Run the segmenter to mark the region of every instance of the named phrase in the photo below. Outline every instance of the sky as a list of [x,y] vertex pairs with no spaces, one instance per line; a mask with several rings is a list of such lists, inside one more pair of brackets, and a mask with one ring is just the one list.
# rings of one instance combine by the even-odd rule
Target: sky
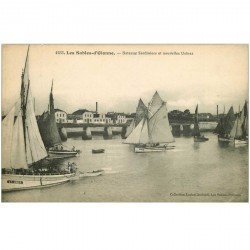
[[[40,114],[47,109],[52,78],[54,82],[54,91],[55,107],[71,113],[80,108],[95,110],[95,102],[98,102],[99,112],[104,113],[111,111],[131,113],[135,111],[140,97],[147,105],[156,90],[166,103],[169,111],[176,109],[182,110],[189,109],[193,114],[196,104],[199,104],[199,112],[205,112],[216,113],[216,105],[219,104],[219,112],[223,113],[223,106],[228,110],[232,104],[236,112],[248,97],[248,45],[242,45],[31,45],[29,53],[29,69],[31,88],[36,105],[36,114]],[[21,74],[25,61],[28,45],[2,45],[2,115],[7,113],[19,96],[21,83]],[[83,54],[86,52],[94,54],[89,55]]]

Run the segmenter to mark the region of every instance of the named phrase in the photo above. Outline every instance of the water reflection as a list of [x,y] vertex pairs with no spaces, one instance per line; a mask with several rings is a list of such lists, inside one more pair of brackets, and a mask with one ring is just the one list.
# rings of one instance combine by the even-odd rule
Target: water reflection
[[200,148],[200,142],[195,142],[193,143],[193,147],[196,151],[197,150]]

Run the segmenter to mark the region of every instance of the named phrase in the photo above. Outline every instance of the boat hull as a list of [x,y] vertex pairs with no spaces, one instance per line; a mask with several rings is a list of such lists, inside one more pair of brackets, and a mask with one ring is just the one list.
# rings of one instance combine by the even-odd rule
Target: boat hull
[[76,173],[71,173],[73,174],[57,175],[26,175],[6,174],[2,174],[2,191],[4,192],[22,190],[30,189],[41,188],[57,185],[70,181],[70,179],[74,177]]
[[248,141],[247,140],[243,140],[235,139],[234,142],[235,147],[242,146],[244,146],[248,145]]
[[78,155],[78,152],[76,151],[61,151],[49,150],[48,153],[48,159],[54,159],[67,158],[74,157]]
[[248,140],[244,140],[229,138],[230,139],[226,138],[218,137],[218,140],[219,142],[231,145],[234,145],[236,147],[244,146],[248,145]]
[[232,139],[228,138],[218,137],[218,141],[220,142],[229,143],[233,141]]
[[158,147],[160,146],[156,147],[136,147],[135,145],[134,152],[137,153],[142,153],[157,152],[163,152],[167,150],[174,149],[174,146],[166,146]]
[[92,148],[92,152],[93,154],[104,153],[106,151],[103,149],[95,149],[97,150],[93,149]]
[[194,137],[194,142],[205,142],[209,140],[208,138],[204,137]]

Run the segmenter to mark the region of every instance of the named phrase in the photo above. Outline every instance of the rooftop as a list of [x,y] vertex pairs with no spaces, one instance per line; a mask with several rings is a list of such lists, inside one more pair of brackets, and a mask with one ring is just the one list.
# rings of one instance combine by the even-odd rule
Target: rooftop
[[54,110],[56,113],[58,111],[63,112],[67,113],[66,112],[60,109],[56,108]]
[[78,110],[72,113],[72,115],[81,115],[85,113],[86,112],[92,112],[86,109],[78,109]]

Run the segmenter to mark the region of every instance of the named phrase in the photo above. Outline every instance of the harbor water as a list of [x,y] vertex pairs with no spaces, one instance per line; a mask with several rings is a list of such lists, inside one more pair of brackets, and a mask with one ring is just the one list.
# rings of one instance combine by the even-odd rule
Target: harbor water
[[[236,148],[230,145],[228,146],[218,144],[217,136],[211,133],[205,133],[209,141],[201,143],[195,143],[192,137],[183,137],[175,138],[175,149],[164,152],[145,153],[139,154],[134,153],[132,145],[123,144],[123,140],[119,135],[110,140],[105,140],[100,136],[94,136],[92,140],[84,141],[81,137],[68,139],[64,144],[70,147],[74,147],[82,151],[79,157],[61,160],[58,164],[68,164],[68,162],[75,162],[80,171],[89,171],[101,169],[105,170],[105,174],[97,177],[86,177],[79,180],[48,188],[2,193],[2,201],[7,202],[127,202],[178,202],[182,201],[213,202],[244,202],[248,201],[248,146]],[[92,154],[92,149],[99,149],[101,148],[105,149],[105,153],[101,154]]]

